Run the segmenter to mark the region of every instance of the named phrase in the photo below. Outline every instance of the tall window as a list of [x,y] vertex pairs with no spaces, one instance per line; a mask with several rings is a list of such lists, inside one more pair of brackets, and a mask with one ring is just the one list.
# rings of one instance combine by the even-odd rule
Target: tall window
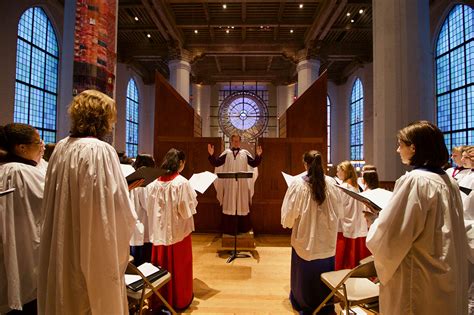
[[350,102],[350,160],[356,160],[361,161],[364,159],[363,152],[363,109],[364,105],[363,100],[363,89],[362,84],[359,78],[357,78],[353,85],[352,90]]
[[126,104],[126,152],[127,156],[133,158],[137,156],[138,152],[138,142],[139,102],[139,97],[137,88],[134,79],[130,79],[127,89]]
[[450,12],[443,25],[437,40],[436,53],[437,120],[439,128],[443,131],[448,148],[455,146],[474,143],[474,85],[474,10],[467,5],[456,5]]
[[59,51],[56,36],[51,23],[44,11],[38,7],[34,7],[25,11],[21,17],[18,25],[16,65],[15,99],[14,108],[14,121],[32,125],[38,130],[42,139],[46,142],[56,142],[56,116],[57,100]]
[[331,104],[329,96],[327,96],[327,163],[330,163],[331,161],[331,138],[330,134],[331,128]]

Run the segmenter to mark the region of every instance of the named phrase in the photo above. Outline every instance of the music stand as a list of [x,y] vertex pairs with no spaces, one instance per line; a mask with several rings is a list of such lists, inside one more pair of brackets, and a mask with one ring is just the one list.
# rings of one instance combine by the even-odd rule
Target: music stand
[[[231,263],[234,259],[239,258],[248,258],[251,256],[247,254],[242,254],[237,251],[237,238],[238,226],[237,209],[235,209],[235,221],[234,226],[235,224],[234,237],[234,249],[231,253],[230,257],[227,259],[227,263]],[[253,172],[222,172],[220,173],[216,173],[217,177],[223,179],[234,179],[237,181],[240,179],[245,179],[252,178],[253,176]]]

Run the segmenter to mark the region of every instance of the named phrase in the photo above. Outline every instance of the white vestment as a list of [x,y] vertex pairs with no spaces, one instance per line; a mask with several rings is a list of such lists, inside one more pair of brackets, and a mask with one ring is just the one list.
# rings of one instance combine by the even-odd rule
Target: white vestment
[[44,175],[41,170],[33,166],[14,162],[0,165],[0,191],[15,187],[15,192],[0,197],[0,314],[13,309],[21,310],[23,305],[36,299],[38,274],[39,252],[42,219],[41,210],[41,203],[43,198],[44,184]]
[[130,243],[131,246],[142,246],[145,242],[149,242],[149,225],[148,216],[146,208],[147,204],[147,196],[148,192],[147,187],[138,187],[130,190],[130,198],[135,212],[137,216],[137,220],[136,224]]
[[226,172],[253,172],[253,178],[243,178],[236,180],[232,178],[226,179],[222,179],[218,178],[214,183],[216,190],[218,200],[222,208],[224,214],[229,215],[247,215],[249,212],[249,205],[251,204],[254,191],[254,184],[258,176],[258,168],[252,168],[248,163],[247,155],[248,156],[252,157],[248,151],[241,148],[235,158],[231,149],[225,149],[220,156],[226,155],[225,163],[221,166],[215,168],[215,173]]
[[38,295],[38,314],[52,315],[57,314],[90,314],[113,315],[128,314],[128,310],[124,276],[129,257],[129,241],[136,219],[132,213],[127,184],[120,167],[119,160],[114,148],[107,143],[94,138],[76,138],[68,137],[58,143],[49,162],[43,204],[43,210],[45,217],[40,252]]
[[155,245],[172,245],[181,241],[194,230],[194,225],[193,216],[196,212],[197,202],[196,193],[190,185],[188,180],[182,176],[179,175],[172,180],[168,181],[161,181],[157,180],[147,186],[147,192],[148,196],[147,205],[148,216],[150,223],[150,241]]
[[342,214],[342,205],[338,188],[333,185],[334,181],[330,178],[326,178],[326,199],[320,206],[312,197],[312,193],[310,185],[302,177],[298,177],[293,182],[286,192],[281,209],[281,223],[284,228],[292,228],[291,244],[298,256],[307,261],[335,256],[336,246],[338,219]]
[[[455,167],[451,167],[446,170],[446,173],[451,177],[458,181],[460,180],[470,172],[470,169],[463,168],[462,170],[458,171]],[[455,174],[455,176],[451,176],[453,175],[454,172]]]
[[464,214],[464,219],[467,220],[474,220],[474,171],[470,170],[469,171],[462,179],[458,180],[458,182],[459,186],[471,189],[473,190],[468,194],[463,193],[465,192],[461,192],[461,196],[463,204]]
[[411,314],[415,315],[434,314],[467,314],[467,242],[464,226],[460,193],[455,181],[446,174],[441,175],[421,170],[414,170],[397,179],[392,198],[388,204],[380,213],[378,219],[371,225],[367,238],[367,246],[374,256],[377,273],[380,280],[380,314]]
[[[345,193],[341,193],[341,199],[342,199],[344,215],[339,219],[339,232],[342,232],[344,237],[353,239],[366,236],[368,231],[367,222],[363,213],[366,209],[364,208],[366,207],[363,203],[358,201],[354,198]],[[353,192],[359,193],[358,189],[353,187],[347,183],[343,183],[339,185]]]

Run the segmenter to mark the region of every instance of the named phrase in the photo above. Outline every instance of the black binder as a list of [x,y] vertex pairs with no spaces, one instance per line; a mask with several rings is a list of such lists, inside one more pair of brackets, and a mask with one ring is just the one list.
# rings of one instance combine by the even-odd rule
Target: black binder
[[130,184],[138,180],[143,179],[145,180],[143,184],[139,187],[144,187],[146,186],[158,178],[166,173],[166,170],[160,169],[162,168],[146,167],[141,167],[133,173],[127,176],[126,179],[128,184]]
[[[149,282],[152,283],[165,275],[169,272],[166,269],[160,268],[157,272],[153,273],[146,277]],[[140,279],[126,286],[130,289],[135,292],[136,292],[140,290],[144,287],[144,283],[143,279]]]

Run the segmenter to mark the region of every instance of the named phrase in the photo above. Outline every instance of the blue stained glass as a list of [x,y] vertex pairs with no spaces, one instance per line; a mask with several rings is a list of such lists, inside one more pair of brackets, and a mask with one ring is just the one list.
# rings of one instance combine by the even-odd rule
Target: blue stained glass
[[138,143],[139,135],[138,137],[139,121],[139,99],[138,90],[135,81],[131,78],[127,86],[126,109],[126,152],[127,156],[132,157],[136,157],[138,153]]
[[471,7],[464,5],[456,5],[451,11],[444,22],[437,40],[436,61],[437,113],[437,124],[444,134],[448,148],[459,145],[473,144],[468,135],[474,130],[474,111],[473,107],[474,99],[473,89],[474,77],[473,71],[474,59],[474,29],[473,25],[474,21],[474,11]]
[[363,121],[363,89],[361,81],[358,77],[353,85],[352,90],[350,102],[350,153],[351,151],[350,160],[363,160],[363,130],[364,126]]
[[34,7],[25,11],[21,17],[18,26],[15,94],[14,115],[14,121],[29,124],[37,128],[41,136],[45,142],[56,142],[56,123],[58,72],[58,57],[59,51],[55,34],[50,21],[44,11],[38,7]]

